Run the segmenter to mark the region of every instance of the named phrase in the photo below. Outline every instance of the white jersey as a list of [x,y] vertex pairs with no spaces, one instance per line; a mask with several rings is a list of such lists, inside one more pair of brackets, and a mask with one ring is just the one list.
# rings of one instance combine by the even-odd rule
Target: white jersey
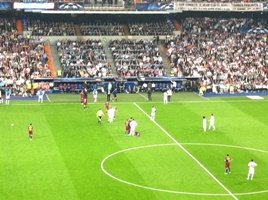
[[166,100],[168,96],[167,92],[164,92],[163,96],[164,100]]
[[107,112],[108,116],[108,120],[110,123],[113,122],[113,121],[115,117],[115,110],[116,112],[115,108],[110,108]]
[[215,119],[213,115],[210,117],[210,124],[214,124],[215,123]]
[[93,96],[94,102],[97,102],[98,91],[97,90],[93,90],[93,94],[92,92]]
[[130,123],[130,128],[131,130],[135,130],[136,126],[138,125],[136,121],[134,120],[133,119]]
[[167,90],[167,96],[172,96],[172,90],[168,89],[170,90]]
[[152,107],[151,114],[151,116],[155,116],[156,110],[156,108],[154,107]]
[[39,98],[43,98],[44,94],[44,91],[43,90],[39,90],[37,94]]
[[205,126],[206,128],[206,118],[203,118],[202,123],[204,128]]
[[249,173],[254,173],[255,169],[255,168],[257,165],[254,161],[250,161],[248,164],[249,169]]
[[6,92],[6,96],[5,96],[8,101],[10,98],[11,93],[10,92]]
[[113,117],[115,113],[115,109],[114,108],[110,108],[107,112],[108,116]]
[[93,90],[93,95],[94,99],[96,96],[97,98],[98,92],[97,90]]

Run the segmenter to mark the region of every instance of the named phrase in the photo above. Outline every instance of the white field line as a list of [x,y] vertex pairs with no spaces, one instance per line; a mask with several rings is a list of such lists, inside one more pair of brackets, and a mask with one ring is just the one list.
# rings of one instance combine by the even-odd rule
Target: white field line
[[[102,160],[101,164],[101,168],[104,173],[108,176],[116,180],[125,184],[130,185],[141,188],[160,192],[189,195],[206,196],[229,196],[229,194],[225,193],[209,193],[189,192],[179,191],[173,190],[169,190],[147,186],[137,184],[124,180],[113,175],[105,169],[104,165],[106,161],[115,156],[124,152],[132,151],[133,150],[149,148],[155,147],[166,146],[173,146],[178,145],[175,143],[170,143],[166,144],[154,144],[150,145],[133,147],[121,150],[113,153],[107,156]],[[193,146],[191,145],[202,146],[226,147],[242,149],[259,152],[266,153],[268,153],[268,151],[263,150],[249,147],[237,146],[233,145],[219,144],[199,143],[181,143],[181,145],[188,145]],[[259,194],[268,193],[268,190],[262,190],[260,191],[250,192],[238,193],[234,193],[235,196],[242,196]]]
[[201,98],[207,100],[211,100],[208,98],[203,96],[198,94],[199,93],[193,93],[195,94]]
[[[217,101],[175,101],[169,102],[169,104],[184,103],[182,104],[195,103],[256,103],[256,101],[245,99],[247,100],[235,100],[221,101],[223,100]],[[51,104],[47,104],[29,103],[12,103],[12,106],[28,106],[26,105],[32,106],[39,105],[37,106],[44,105],[70,105],[74,104],[81,105],[81,103],[77,101],[77,103],[73,102],[62,102],[56,103],[58,102],[52,102]],[[159,104],[163,104],[163,101],[155,101],[151,102],[135,102],[137,103],[144,104],[150,103]],[[113,102],[113,104],[122,105],[131,104],[134,102]],[[91,105],[105,104],[102,102],[95,103],[91,102],[93,103],[88,103],[89,105],[93,104]],[[265,99],[260,102],[267,102],[268,100]]]
[[140,93],[137,93],[146,100],[148,100],[148,98],[144,95]]
[[[155,125],[165,133],[175,144],[189,156],[205,171],[208,175],[224,189],[233,199],[238,200],[238,198],[215,177],[200,161],[196,158],[186,149],[172,136],[161,126],[155,121],[152,121]],[[149,118],[151,117],[140,107],[135,103],[134,104],[135,106]]]
[[134,147],[126,149],[121,150],[113,153],[107,156],[102,160],[101,164],[101,168],[104,173],[108,176],[116,180],[125,184],[130,185],[141,188],[145,189],[150,190],[161,192],[171,193],[178,194],[190,195],[205,196],[229,196],[229,194],[223,193],[225,194],[217,193],[208,193],[192,192],[188,192],[172,190],[168,190],[164,189],[151,187],[147,186],[141,185],[124,180],[113,175],[106,170],[104,166],[105,162],[111,158],[115,156],[124,152],[126,152],[134,150],[148,148],[152,147],[167,146],[172,146],[176,145],[175,143],[172,143],[168,144],[155,144],[151,145]]
[[255,151],[264,153],[268,153],[268,151],[254,148],[249,147],[245,147],[233,145],[220,144],[206,143],[180,143],[184,145],[189,145],[193,146],[191,145],[202,146],[212,146],[225,147],[229,147],[234,148],[243,149],[251,151]]
[[49,102],[51,102],[51,101],[47,94],[46,93],[46,97]]

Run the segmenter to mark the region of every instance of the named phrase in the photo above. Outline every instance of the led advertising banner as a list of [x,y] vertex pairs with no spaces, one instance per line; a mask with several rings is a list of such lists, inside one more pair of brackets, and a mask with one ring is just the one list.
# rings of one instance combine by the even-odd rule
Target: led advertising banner
[[52,3],[32,3],[18,2],[14,2],[14,9],[19,9],[34,10],[39,10],[54,9],[54,5],[56,4]]
[[82,3],[59,3],[58,5],[58,9],[61,10],[80,10],[84,8],[84,4]]
[[139,3],[137,4],[136,5],[136,10],[141,11],[162,11],[173,10],[174,8],[174,4],[172,3]]
[[11,10],[13,7],[11,2],[0,2],[0,10]]
[[263,3],[263,11],[268,12],[268,3]]

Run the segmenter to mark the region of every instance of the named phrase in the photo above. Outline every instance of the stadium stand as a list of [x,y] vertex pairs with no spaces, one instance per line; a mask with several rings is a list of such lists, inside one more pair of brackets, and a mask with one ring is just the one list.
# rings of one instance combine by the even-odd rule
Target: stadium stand
[[1,33],[6,32],[8,32],[15,31],[16,27],[15,29],[16,25],[16,19],[14,18],[5,18],[1,17],[0,20],[0,29]]
[[109,45],[112,52],[115,63],[117,73],[121,77],[129,77],[133,76],[144,77],[156,77],[164,75],[163,60],[161,56],[158,48],[156,44],[153,40],[140,40],[136,41],[130,40],[113,40]]
[[60,59],[62,69],[63,77],[81,77],[85,78],[94,77],[105,77],[109,75],[111,66],[107,61],[106,55],[103,49],[103,46],[100,40],[73,41],[69,40],[62,40],[57,42],[57,47]]
[[28,25],[28,31],[32,31],[32,35],[43,36],[71,36],[75,35],[75,31],[74,24],[71,22],[61,22],[44,20],[36,19],[29,18],[27,21]]
[[268,89],[268,55],[267,34],[252,32],[251,34],[248,30],[254,30],[254,28],[267,28],[267,20],[256,20],[244,18],[243,19],[233,18],[229,19],[217,18],[187,18],[182,23],[183,29],[182,34],[173,40],[169,41],[167,54],[171,62],[172,72],[174,76],[197,77],[201,77],[201,84],[206,90],[210,90],[216,93],[231,92],[260,89]]
[[265,0],[177,0],[180,2],[200,2],[215,3],[244,3],[259,2],[265,2]]
[[175,26],[173,22],[170,20],[165,21],[152,22],[144,23],[132,23],[127,26],[129,26],[129,30],[131,35],[172,35],[174,30],[175,30]]
[[[200,85],[208,91],[212,91],[216,93],[235,92],[250,90],[268,90],[268,43],[267,34],[268,24],[267,19],[250,17],[246,18],[199,17],[175,18],[157,18],[149,17],[143,21],[140,17],[137,21],[133,20],[136,16],[130,19],[123,19],[117,21],[112,18],[108,20],[76,20],[70,17],[70,21],[57,18],[53,21],[39,18],[27,17],[28,29],[34,37],[28,35],[24,37],[14,31],[18,25],[15,18],[0,18],[1,41],[0,62],[4,64],[0,68],[0,80],[6,84],[13,85],[16,94],[20,94],[22,90],[22,85],[34,78],[42,78],[51,77],[54,73],[52,60],[49,61],[48,57],[60,60],[61,78],[98,78],[116,75],[122,78],[129,77],[156,77],[169,76],[181,78],[193,78],[200,79]],[[40,36],[51,36],[47,40],[56,41],[54,54],[50,52],[49,45],[45,45]],[[175,36],[172,31],[176,30],[174,21],[179,28],[180,35]],[[102,40],[94,36],[117,36]],[[165,49],[160,45],[165,39]],[[65,36],[61,40],[54,36]],[[53,57],[57,50],[59,57]],[[76,40],[71,36],[79,36]],[[156,36],[160,36],[160,44]],[[169,63],[164,62],[168,57]],[[82,35],[77,35],[78,31]],[[108,18],[104,15],[103,19]]]
[[98,22],[94,23],[88,22],[86,23],[81,23],[80,26],[80,30],[82,35],[104,35],[115,36],[113,35],[121,36],[125,35],[124,32],[124,26],[119,24],[120,23],[108,23]]
[[26,90],[26,84],[30,82],[32,79],[39,78],[50,77],[51,75],[50,71],[47,64],[47,57],[44,50],[44,43],[41,38],[37,37],[31,38],[24,37],[16,32],[6,32],[1,34],[0,39],[0,81],[6,86],[12,87],[12,94],[18,95],[22,95]]

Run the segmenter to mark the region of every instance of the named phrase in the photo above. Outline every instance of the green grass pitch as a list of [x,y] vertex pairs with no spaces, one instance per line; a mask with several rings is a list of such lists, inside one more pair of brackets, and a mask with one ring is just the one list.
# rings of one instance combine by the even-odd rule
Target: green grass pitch
[[[161,200],[227,200],[231,199],[248,200],[264,200],[268,198],[268,99],[260,100],[252,100],[245,98],[202,98],[193,93],[176,93],[172,98],[172,103],[163,106],[161,94],[154,93],[152,102],[147,102],[145,94],[119,94],[119,101],[111,104],[119,109],[115,120],[111,125],[107,121],[107,116],[104,117],[102,125],[97,123],[96,113],[99,108],[104,109],[105,95],[100,95],[97,104],[90,103],[86,112],[79,103],[79,95],[49,95],[51,102],[46,102],[41,105],[32,101],[12,101],[10,106],[0,105],[0,200],[7,200],[136,200],[156,199]],[[141,133],[141,137],[132,137],[124,135],[124,121],[130,117],[134,117],[138,123],[137,130]],[[212,112],[215,116],[216,130],[203,133],[201,125],[201,119],[204,114],[208,119]],[[246,181],[248,169],[247,165],[251,158],[257,163],[254,181]],[[231,168],[232,174],[224,175],[224,158],[227,153],[232,157]],[[32,142],[27,139],[27,127],[31,122],[34,127],[34,137]],[[147,117],[153,104],[157,109],[155,123]],[[92,102],[91,94],[88,101]]]

